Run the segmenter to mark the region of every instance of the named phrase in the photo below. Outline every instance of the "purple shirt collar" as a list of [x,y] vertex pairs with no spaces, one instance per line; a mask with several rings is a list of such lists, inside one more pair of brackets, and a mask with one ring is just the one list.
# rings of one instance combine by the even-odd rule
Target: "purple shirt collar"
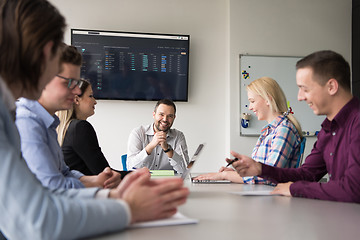
[[345,123],[348,118],[349,114],[354,110],[351,110],[357,107],[359,108],[360,107],[360,103],[358,99],[355,97],[353,97],[348,103],[344,105],[344,106],[336,115],[332,121],[326,118],[325,119],[321,125],[324,131],[327,132],[331,131],[331,125],[338,126],[338,124],[342,124]]

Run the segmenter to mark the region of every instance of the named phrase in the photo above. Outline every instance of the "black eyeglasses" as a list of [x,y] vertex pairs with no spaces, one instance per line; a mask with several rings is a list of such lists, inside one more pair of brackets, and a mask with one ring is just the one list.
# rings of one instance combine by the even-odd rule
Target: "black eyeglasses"
[[70,89],[74,89],[77,85],[80,89],[84,81],[84,79],[79,79],[67,78],[60,75],[56,75],[56,76],[65,80],[69,81],[67,87]]

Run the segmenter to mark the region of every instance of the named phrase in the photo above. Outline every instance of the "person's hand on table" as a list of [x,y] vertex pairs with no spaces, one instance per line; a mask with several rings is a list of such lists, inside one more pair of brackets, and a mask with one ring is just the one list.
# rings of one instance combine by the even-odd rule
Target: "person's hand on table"
[[104,184],[104,188],[114,188],[118,186],[121,181],[121,174],[113,170],[111,170],[112,172],[112,176],[105,181]]
[[105,186],[105,182],[107,182],[107,185],[110,186],[117,186],[120,181],[120,175],[118,178],[116,174],[114,177],[114,174],[112,170],[108,167],[106,167],[102,172],[97,175],[87,176],[85,175],[81,177],[80,178],[79,180],[83,183],[85,187],[97,187],[102,188]]
[[226,167],[222,166],[219,170],[219,172],[230,171],[235,171],[235,170],[229,167]]
[[135,222],[166,218],[175,214],[178,206],[185,203],[189,192],[187,188],[183,187],[183,180],[180,178],[172,178],[150,179],[150,174],[148,169],[140,169],[132,173],[127,175],[121,182],[117,188],[110,191],[109,197],[114,198],[120,198],[124,200],[128,203],[131,210],[132,218],[131,223]]
[[279,194],[281,195],[290,197],[291,195],[290,191],[290,187],[293,182],[289,182],[285,183],[279,183],[274,189],[271,193],[272,194]]

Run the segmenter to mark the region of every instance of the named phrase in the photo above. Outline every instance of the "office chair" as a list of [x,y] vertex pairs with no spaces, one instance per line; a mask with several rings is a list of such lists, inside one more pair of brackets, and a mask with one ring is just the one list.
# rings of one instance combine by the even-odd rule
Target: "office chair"
[[121,156],[122,165],[123,167],[123,171],[127,171],[127,163],[126,165],[127,159],[127,154],[125,154]]
[[300,145],[300,152],[295,168],[297,168],[302,165],[304,153],[306,141],[306,139],[304,136],[303,138]]

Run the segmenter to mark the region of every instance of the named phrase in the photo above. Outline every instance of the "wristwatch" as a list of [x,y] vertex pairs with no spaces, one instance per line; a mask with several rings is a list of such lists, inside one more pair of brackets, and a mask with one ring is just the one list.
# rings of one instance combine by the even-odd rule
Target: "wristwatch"
[[168,149],[164,150],[162,150],[166,153],[172,150],[171,144],[170,146],[168,143]]

